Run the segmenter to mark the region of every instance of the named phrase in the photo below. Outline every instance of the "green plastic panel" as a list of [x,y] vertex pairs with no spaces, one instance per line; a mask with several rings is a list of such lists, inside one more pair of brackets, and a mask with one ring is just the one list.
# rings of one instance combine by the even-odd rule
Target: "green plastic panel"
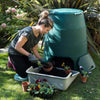
[[79,58],[78,64],[79,66],[83,66],[84,70],[90,71],[94,69],[95,67],[95,63],[93,61],[92,56],[91,58],[90,54],[87,54]]
[[87,46],[86,29],[86,25],[85,23],[83,11],[78,9],[62,8],[58,9],[54,9],[50,11],[50,15],[49,16],[54,22],[54,27],[50,30],[48,34],[45,35],[45,41],[44,54],[44,58],[47,60],[53,59],[51,58],[55,56],[62,57],[69,57],[73,60],[75,65],[74,68],[74,69],[78,69],[77,62],[78,58],[88,53]]

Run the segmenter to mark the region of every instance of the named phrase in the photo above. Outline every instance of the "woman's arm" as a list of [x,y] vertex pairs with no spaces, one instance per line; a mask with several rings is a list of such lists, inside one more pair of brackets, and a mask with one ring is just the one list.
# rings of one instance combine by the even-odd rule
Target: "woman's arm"
[[27,42],[27,38],[25,36],[21,36],[15,46],[15,49],[22,54],[28,56],[30,53],[26,51],[26,50],[22,48],[25,43]]
[[37,49],[38,44],[34,46],[32,50],[35,56],[39,59],[41,59],[41,57],[38,52]]

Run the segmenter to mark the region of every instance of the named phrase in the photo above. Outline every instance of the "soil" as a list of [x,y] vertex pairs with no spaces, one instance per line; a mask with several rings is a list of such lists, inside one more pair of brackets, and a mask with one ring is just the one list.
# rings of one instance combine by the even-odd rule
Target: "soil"
[[61,66],[64,61],[65,65],[66,66],[70,66],[70,68],[74,70],[74,66],[73,68],[74,64],[74,61],[69,57],[55,57],[57,56],[53,57],[51,61],[54,67],[58,67],[61,68],[63,67]]
[[66,77],[67,75],[64,70],[61,70],[55,67],[49,72],[44,71],[42,68],[41,68],[39,72],[40,73],[44,74],[57,76],[62,77]]

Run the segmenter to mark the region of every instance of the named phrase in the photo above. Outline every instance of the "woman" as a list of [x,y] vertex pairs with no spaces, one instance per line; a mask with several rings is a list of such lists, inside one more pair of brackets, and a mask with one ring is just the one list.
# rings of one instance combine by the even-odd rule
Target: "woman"
[[[47,31],[50,31],[53,26],[53,21],[48,17],[49,13],[48,11],[44,11],[40,14],[40,18],[36,26],[28,27],[26,27],[20,31],[18,35],[13,39],[9,46],[8,52],[10,59],[16,70],[16,74],[17,73],[14,77],[15,80],[22,81],[27,79],[27,75],[26,70],[31,66],[37,67],[38,66],[37,63],[37,59],[38,59],[42,62],[43,60],[39,54],[37,50],[37,46],[39,41],[41,38],[41,36],[47,33],[49,32]],[[31,50],[34,54],[33,56],[31,52]]]

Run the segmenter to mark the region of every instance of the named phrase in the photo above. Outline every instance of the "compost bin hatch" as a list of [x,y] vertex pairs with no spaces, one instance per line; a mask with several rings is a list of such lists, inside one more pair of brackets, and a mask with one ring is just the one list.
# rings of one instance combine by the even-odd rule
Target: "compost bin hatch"
[[[54,56],[56,57],[52,57],[51,61],[54,67],[57,67],[64,68],[65,65],[66,66],[70,66],[71,69],[74,69],[74,61],[69,57],[60,57]],[[63,65],[62,67],[63,62],[64,63],[64,66]]]
[[89,71],[94,69],[95,67],[95,65],[90,55],[91,54],[87,54],[79,58],[78,64],[79,66],[83,66],[85,70]]

